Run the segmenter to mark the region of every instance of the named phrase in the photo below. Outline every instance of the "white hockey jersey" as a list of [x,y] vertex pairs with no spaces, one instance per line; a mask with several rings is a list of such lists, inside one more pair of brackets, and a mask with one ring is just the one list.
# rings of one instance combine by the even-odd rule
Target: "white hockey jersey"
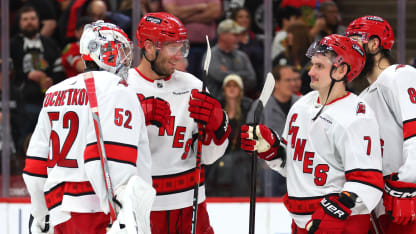
[[[64,222],[70,218],[70,212],[79,212],[83,213],[109,211],[101,165],[98,153],[97,142],[83,74],[67,79],[52,87],[46,92],[43,107],[38,118],[38,122],[29,144],[23,177],[31,197],[31,211],[35,218],[40,218],[45,216],[49,210],[52,226]],[[115,191],[120,185],[125,184],[132,175],[140,175],[151,184],[150,167],[150,152],[143,113],[136,95],[122,82],[121,78],[110,73],[102,71],[93,72],[98,108],[112,185]]]
[[[152,172],[153,186],[157,192],[152,210],[157,211],[178,209],[192,206],[194,181],[194,172],[196,164],[196,144],[193,148],[198,132],[198,128],[196,122],[191,118],[188,110],[190,97],[192,88],[201,90],[202,82],[191,74],[178,71],[176,71],[168,78],[154,81],[145,77],[135,68],[129,70],[128,81],[129,87],[134,88],[138,95],[142,95],[146,97],[154,96],[162,99],[166,101],[170,104],[171,114],[168,128],[161,128],[151,125],[147,127],[152,158]],[[210,141],[208,145],[204,144],[202,147],[202,153],[201,164],[206,165],[211,164],[223,155],[228,144],[228,139],[222,142],[216,142]],[[204,170],[201,170],[200,183],[198,201],[199,204],[205,200],[204,174]]]
[[327,195],[336,195],[343,191],[355,192],[358,196],[357,202],[352,211],[352,215],[359,214],[368,214],[376,205],[381,198],[383,187],[381,168],[381,153],[377,123],[373,112],[362,99],[351,93],[326,105],[319,117],[314,122],[313,119],[322,106],[319,102],[319,95],[317,91],[313,91],[304,96],[293,105],[289,112],[282,137],[282,141],[286,148],[287,159],[285,167],[281,169],[280,158],[269,162],[269,166],[287,176],[288,197],[285,198],[285,204],[298,226],[304,228],[306,224],[311,218],[311,214],[318,208],[320,200]]
[[399,180],[412,183],[416,183],[416,178],[415,174],[416,168],[416,69],[408,65],[392,65],[383,71],[379,76],[376,81],[363,91],[360,95],[370,106],[374,110],[379,125],[383,156],[383,175],[388,175],[398,171]]

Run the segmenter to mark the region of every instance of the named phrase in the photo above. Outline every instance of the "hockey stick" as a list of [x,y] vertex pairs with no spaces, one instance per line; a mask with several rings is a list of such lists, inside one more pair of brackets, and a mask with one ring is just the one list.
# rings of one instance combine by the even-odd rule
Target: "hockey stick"
[[[256,190],[257,182],[256,184],[257,164],[257,151],[254,151],[252,156],[251,175],[250,203],[249,231],[249,234],[255,234],[255,217],[256,195]],[[272,74],[269,72],[266,77],[266,80],[264,84],[263,89],[260,95],[254,114],[253,121],[254,125],[258,124],[264,108],[268,100],[271,95],[275,85],[275,81]],[[254,138],[257,139],[256,131],[254,128],[253,132]]]
[[115,205],[113,201],[114,193],[111,182],[111,178],[110,178],[108,166],[106,153],[105,151],[104,144],[98,110],[98,104],[95,89],[94,78],[92,72],[84,73],[84,80],[86,87],[87,94],[90,106],[92,113],[94,125],[97,141],[97,146],[101,164],[101,168],[104,176],[104,180],[106,188],[107,197],[109,205],[110,211],[111,220],[112,222],[116,220],[116,214]]
[[370,217],[371,223],[375,232],[375,234],[384,234],[384,231],[381,226],[374,211],[374,210],[370,213]]
[[[199,127],[198,130],[198,135],[197,150],[196,159],[195,178],[194,191],[193,200],[192,219],[191,234],[195,234],[196,230],[197,220],[198,200],[199,186],[200,180],[201,162],[201,158],[202,144],[204,137],[205,134],[203,128]],[[208,36],[206,36],[207,45],[207,49],[206,56],[203,69],[202,88],[202,92],[206,90],[205,78],[206,79],[211,58],[211,50],[208,38]]]

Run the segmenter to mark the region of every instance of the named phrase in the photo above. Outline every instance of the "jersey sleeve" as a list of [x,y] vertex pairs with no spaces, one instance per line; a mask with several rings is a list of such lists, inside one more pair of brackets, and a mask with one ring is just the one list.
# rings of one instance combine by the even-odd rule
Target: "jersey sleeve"
[[378,131],[378,126],[375,118],[364,117],[353,120],[348,126],[344,126],[343,129],[337,128],[334,131],[336,150],[338,150],[345,170],[345,183],[342,191],[353,192],[357,194],[362,202],[357,202],[355,209],[361,209],[365,208],[369,211],[375,208],[381,198],[384,185],[382,174],[382,164],[380,138]]
[[47,177],[47,163],[49,148],[49,139],[51,128],[47,113],[42,109],[39,115],[38,122],[33,133],[29,144],[25,161],[25,167],[23,171],[23,178],[31,198],[31,214],[38,219],[43,219],[48,212],[48,210],[44,196],[44,187]]
[[395,114],[396,119],[403,124],[403,163],[399,169],[398,174],[400,180],[405,182],[416,183],[416,178],[414,175],[414,171],[416,171],[416,78],[416,69],[409,66],[395,65],[395,75],[392,81],[394,81],[394,88],[389,88],[390,92],[385,95],[386,101]]
[[[119,89],[107,93],[98,98],[98,109],[103,139],[104,145],[113,191],[115,191],[122,185],[126,184],[130,177],[134,175],[138,175],[138,157],[143,152],[138,152],[138,146],[141,132],[144,121],[143,117],[140,113],[139,107],[140,105],[136,96],[127,89]],[[88,129],[87,138],[88,143],[84,152],[84,162],[87,176],[100,200],[104,213],[109,211],[107,199],[106,187],[104,181],[103,171],[98,150],[97,139],[91,113]]]

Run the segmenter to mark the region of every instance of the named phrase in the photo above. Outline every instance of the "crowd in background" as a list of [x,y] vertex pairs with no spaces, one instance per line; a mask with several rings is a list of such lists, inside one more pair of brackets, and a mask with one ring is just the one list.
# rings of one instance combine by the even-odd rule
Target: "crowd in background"
[[[213,96],[220,100],[229,117],[232,129],[229,139],[230,143],[226,154],[214,164],[207,169],[206,187],[208,196],[248,196],[250,192],[250,157],[240,149],[239,136],[240,126],[250,120],[252,114],[253,102],[259,95],[264,81],[264,37],[261,6],[263,1],[225,0],[140,0],[142,14],[157,11],[166,11],[178,17],[185,25],[188,31],[190,46],[189,56],[176,66],[178,70],[186,70],[200,78],[202,74],[202,66],[206,50],[205,34],[210,38],[212,49],[212,58],[206,82],[208,88]],[[119,25],[132,38],[136,35],[132,29],[132,0],[10,0],[10,20],[11,24],[10,39],[11,70],[10,75],[10,104],[12,168],[12,174],[21,174],[27,143],[37,121],[46,89],[61,81],[84,71],[84,66],[79,53],[79,41],[84,25],[99,19]],[[333,33],[344,34],[345,27],[342,23],[338,7],[335,2],[327,0],[315,1],[273,0],[273,20],[275,31],[271,49],[272,72],[275,79],[275,89],[265,108],[261,121],[281,135],[289,109],[298,98],[310,91],[308,72],[310,65],[305,53],[311,43]],[[286,192],[285,179],[259,162],[257,194],[261,196],[281,196]],[[359,92],[366,84],[359,84],[355,87],[350,87],[351,91]]]

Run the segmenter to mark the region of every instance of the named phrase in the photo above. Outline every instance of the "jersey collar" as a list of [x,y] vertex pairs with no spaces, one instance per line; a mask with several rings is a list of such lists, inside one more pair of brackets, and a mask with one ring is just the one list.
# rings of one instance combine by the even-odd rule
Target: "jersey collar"
[[[333,100],[330,102],[326,104],[326,106],[334,103],[349,96],[351,93],[349,92],[347,92],[347,94],[343,96]],[[320,99],[318,95],[317,102],[319,105],[320,103]]]
[[[155,81],[147,77],[139,71],[137,67],[136,67],[134,68],[139,75],[144,79],[152,83]],[[167,81],[171,79],[172,75],[173,74],[169,75],[167,78],[163,78],[164,81]]]

